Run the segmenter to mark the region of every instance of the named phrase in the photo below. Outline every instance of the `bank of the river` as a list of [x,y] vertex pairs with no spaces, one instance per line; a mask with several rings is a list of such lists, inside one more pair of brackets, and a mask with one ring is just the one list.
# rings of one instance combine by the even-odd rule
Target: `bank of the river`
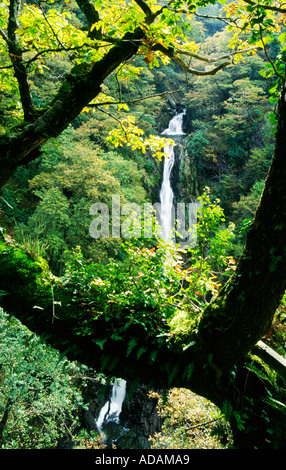
[[[149,392],[150,403],[156,401],[158,402],[157,409],[159,419],[162,423],[159,430],[151,434],[147,440],[146,435],[146,430],[142,424],[142,429],[138,426],[133,426],[125,431],[119,424],[113,425],[112,434],[113,444],[110,446],[110,439],[106,446],[104,436],[93,439],[87,439],[80,447],[87,448],[125,448],[176,449],[226,449],[232,447],[232,438],[230,428],[218,409],[214,404],[186,389],[180,389],[174,388],[169,391],[167,395],[160,395],[155,392]],[[150,419],[154,423],[154,409],[150,415]],[[146,422],[146,415],[142,422]],[[142,445],[142,442],[146,442],[146,446]],[[115,444],[118,439],[118,446]]]

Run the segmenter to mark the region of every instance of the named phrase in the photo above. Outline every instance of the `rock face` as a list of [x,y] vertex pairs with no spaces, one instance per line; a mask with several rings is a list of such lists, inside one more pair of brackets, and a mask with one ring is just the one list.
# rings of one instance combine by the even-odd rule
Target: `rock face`
[[[132,392],[131,388],[127,382],[127,394],[122,406],[119,422],[110,420],[103,427],[104,436],[103,437],[104,443],[107,448],[114,446],[119,449],[146,449],[151,447],[148,438],[161,430],[162,420],[157,411],[158,395],[154,392],[151,397],[145,385],[140,385]],[[95,395],[90,399],[88,408],[84,413],[83,418],[84,426],[91,430],[97,431],[96,422],[101,409],[110,397],[112,386],[105,388],[101,388],[94,389]]]
[[177,104],[175,109],[172,110],[172,114],[182,112],[185,108],[186,112],[183,122],[183,131],[186,135],[178,141],[174,149],[175,159],[171,174],[171,185],[174,195],[174,204],[181,203],[188,203],[193,202],[199,196],[199,188],[197,174],[197,167],[198,161],[194,156],[190,154],[189,147],[189,137],[191,130],[191,117],[188,108],[182,104]]
[[125,427],[130,429],[130,432],[125,436],[129,439],[130,448],[149,448],[149,443],[148,438],[161,430],[163,420],[159,415],[157,410],[158,396],[155,392],[150,394],[145,386],[141,385],[128,398],[128,393],[123,405],[120,417],[121,422]]

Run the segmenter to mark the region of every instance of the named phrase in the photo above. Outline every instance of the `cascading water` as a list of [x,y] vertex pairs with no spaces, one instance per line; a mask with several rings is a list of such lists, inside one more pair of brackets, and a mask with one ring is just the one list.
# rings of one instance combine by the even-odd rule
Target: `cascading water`
[[102,435],[104,426],[109,423],[119,424],[119,417],[122,409],[122,405],[126,395],[126,381],[122,379],[115,379],[113,385],[110,399],[105,404],[101,409],[97,419],[95,423],[98,430]]
[[[165,156],[164,161],[164,166],[162,183],[160,193],[160,200],[161,206],[160,215],[161,235],[162,239],[166,242],[172,239],[173,219],[173,202],[174,196],[170,181],[172,168],[174,167],[175,157],[174,148],[176,144],[172,145],[167,145],[164,149]],[[176,115],[170,120],[168,128],[161,133],[173,137],[186,135],[183,131],[183,117],[187,110],[183,110],[182,112]]]

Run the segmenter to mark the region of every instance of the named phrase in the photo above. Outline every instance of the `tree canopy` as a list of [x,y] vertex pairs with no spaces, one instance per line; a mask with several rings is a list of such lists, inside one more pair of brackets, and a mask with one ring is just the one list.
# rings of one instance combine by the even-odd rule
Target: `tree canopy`
[[[0,145],[3,161],[2,179],[6,181],[11,171],[21,163],[35,158],[40,146],[50,138],[57,136],[73,121],[86,106],[101,106],[105,103],[120,103],[120,89],[117,98],[103,96],[102,83],[111,74],[138,74],[138,68],[133,60],[137,54],[144,56],[144,61],[152,67],[171,62],[179,64],[187,73],[203,76],[214,74],[230,64],[245,51],[252,52],[258,45],[266,50],[266,44],[283,21],[283,8],[280,16],[266,5],[253,7],[244,2],[229,5],[221,10],[220,19],[239,29],[231,43],[232,49],[218,56],[201,55],[195,42],[188,39],[191,17],[198,14],[197,8],[203,7],[210,2],[186,3],[177,1],[164,4],[153,2],[98,2],[94,4],[88,1],[68,2],[24,2],[16,1],[3,1],[0,29],[1,51],[1,77],[3,92],[2,101],[7,103],[2,122],[10,130],[2,135]],[[36,100],[29,80],[36,72],[46,74],[49,67],[48,60],[58,54],[67,59],[67,72],[57,78],[57,85],[43,103]],[[147,145],[158,150],[162,145],[162,141],[152,138],[144,142],[128,116],[120,126],[125,135],[128,128],[135,145],[140,145],[143,150]],[[279,65],[272,63],[273,69],[281,76]],[[263,40],[263,33],[267,26],[267,38]],[[17,99],[16,109],[12,104]],[[248,29],[251,34],[250,45]],[[190,61],[196,65],[190,67]],[[121,140],[117,132],[116,139]],[[284,37],[278,36],[282,42]]]
[[[239,135],[250,140],[253,131],[260,130],[261,116],[269,102],[276,107],[270,116],[275,137],[274,155],[264,186],[262,180],[266,172],[260,159],[267,151],[254,150],[248,164],[261,172],[261,180],[251,194],[256,203],[262,193],[257,211],[248,228],[245,246],[236,265],[232,257],[225,256],[232,236],[231,226],[220,228],[224,217],[218,202],[211,203],[207,192],[200,196],[204,207],[198,217],[199,245],[188,252],[186,270],[179,250],[172,253],[173,263],[168,268],[164,263],[165,246],[126,245],[122,251],[123,262],[119,263],[117,258],[89,265],[79,250],[68,254],[63,275],[54,276],[47,262],[35,253],[25,251],[6,236],[0,245],[1,257],[0,265],[2,306],[36,331],[45,332],[58,348],[85,362],[110,373],[117,369],[123,375],[160,386],[165,383],[188,387],[222,406],[226,399],[236,404],[236,392],[243,389],[245,377],[236,372],[236,367],[269,329],[286,288],[285,255],[286,203],[285,130],[285,7],[279,2],[242,0],[237,2],[193,1],[103,1],[99,0],[41,1],[3,0],[0,22],[1,132],[0,137],[1,187],[5,185],[18,169],[36,160],[41,170],[31,180],[30,187],[37,198],[36,209],[23,230],[45,233],[50,259],[67,249],[71,240],[82,240],[85,220],[84,208],[97,196],[104,202],[124,179],[125,199],[143,202],[145,194],[138,182],[144,173],[135,163],[127,166],[115,150],[125,145],[134,151],[161,158],[166,139],[154,132],[150,120],[143,120],[144,133],[132,111],[132,104],[148,99],[133,85],[151,70],[166,66],[177,67],[184,75],[199,77],[188,94],[197,116],[195,133],[190,137],[190,154],[196,147],[202,154],[202,159],[221,158],[225,142],[218,137],[228,131],[228,146]],[[268,81],[270,98],[267,102],[261,83],[243,77],[230,84],[220,83],[218,73],[258,53],[268,61],[259,74]],[[197,17],[227,25],[228,35],[224,53],[216,44],[209,54],[201,51],[191,24]],[[204,77],[218,77],[214,89],[223,94],[227,85],[231,90],[220,113],[213,112],[213,98],[203,84]],[[207,107],[216,133],[206,136],[199,119],[199,99]],[[114,118],[117,125],[107,133],[99,119],[88,113],[93,110],[102,110],[106,119]],[[69,127],[81,114],[84,124],[73,133],[73,148],[68,147]],[[238,168],[245,146],[241,140],[241,146],[233,150],[230,158]],[[116,149],[106,148],[105,156],[96,153],[93,144],[101,139]],[[175,90],[156,91],[153,87],[150,94],[155,100]],[[221,286],[213,276],[214,272],[227,281]],[[70,215],[78,219],[77,230],[70,222]],[[210,4],[216,5],[215,14],[205,8]],[[125,79],[133,86],[124,93]],[[253,114],[253,103],[260,105],[259,111]],[[242,199],[236,210],[246,210]],[[44,217],[49,218],[49,224],[40,224]],[[232,188],[231,182],[225,174],[224,181]],[[216,152],[208,153],[211,143]],[[85,138],[92,135],[92,143]]]

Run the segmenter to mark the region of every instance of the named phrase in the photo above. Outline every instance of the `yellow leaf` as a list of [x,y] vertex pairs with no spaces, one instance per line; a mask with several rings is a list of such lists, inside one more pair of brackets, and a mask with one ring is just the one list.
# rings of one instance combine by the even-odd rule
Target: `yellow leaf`
[[151,61],[154,59],[154,55],[152,51],[149,49],[146,54],[145,57],[144,61],[147,63],[153,62]]

